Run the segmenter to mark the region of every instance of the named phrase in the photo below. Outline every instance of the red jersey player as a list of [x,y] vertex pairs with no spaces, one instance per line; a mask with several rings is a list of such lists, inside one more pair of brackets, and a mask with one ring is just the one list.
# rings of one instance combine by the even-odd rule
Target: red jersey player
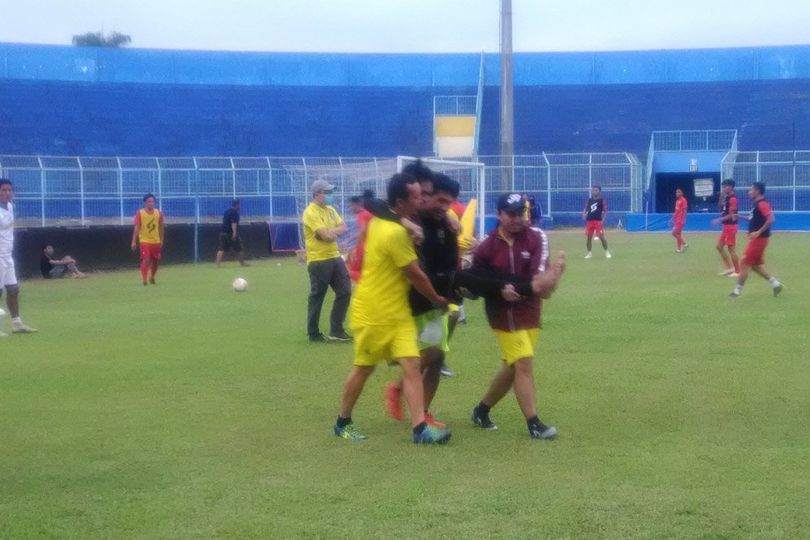
[[739,297],[749,273],[749,268],[753,270],[769,282],[773,290],[773,295],[778,296],[784,286],[773,276],[768,273],[764,265],[764,255],[771,233],[771,227],[775,220],[771,207],[764,197],[765,185],[760,182],[754,182],[749,191],[749,196],[753,205],[752,218],[741,218],[749,220],[749,239],[742,260],[741,268],[736,286],[729,296],[733,298]]
[[350,202],[352,210],[356,217],[356,223],[357,231],[355,235],[355,246],[351,251],[347,263],[349,274],[352,281],[356,283],[360,280],[365,249],[366,232],[369,221],[373,218],[372,213],[365,209],[365,202],[374,198],[374,194],[369,190],[365,190],[362,197],[352,197]]
[[[721,206],[721,217],[714,222],[722,224],[722,231],[717,243],[716,247],[724,263],[725,270],[717,275],[724,276],[737,277],[740,271],[739,260],[736,250],[736,237],[738,229],[738,220],[737,216],[738,208],[738,201],[734,191],[735,183],[733,179],[727,179],[722,182],[722,189],[723,195]],[[724,252],[725,247],[729,253]]]
[[688,244],[683,240],[682,231],[685,224],[688,205],[686,198],[684,196],[683,192],[680,188],[676,190],[675,212],[669,222],[673,226],[672,235],[676,240],[676,252],[680,253],[684,251],[688,248]]

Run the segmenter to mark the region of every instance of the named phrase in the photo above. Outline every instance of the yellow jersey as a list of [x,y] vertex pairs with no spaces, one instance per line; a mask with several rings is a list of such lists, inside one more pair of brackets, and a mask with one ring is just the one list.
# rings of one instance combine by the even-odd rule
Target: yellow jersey
[[412,320],[411,309],[408,299],[410,284],[402,269],[418,259],[412,242],[405,228],[400,224],[373,217],[367,226],[365,250],[362,269],[362,276],[352,297],[351,306],[351,314],[352,326],[383,325],[395,325]]
[[155,244],[160,244],[162,240],[160,236],[160,229],[159,225],[163,223],[164,219],[162,212],[156,208],[150,213],[145,209],[142,208],[137,212],[134,220],[134,224],[139,227],[139,234],[138,236],[140,243]]
[[317,238],[315,234],[316,231],[323,228],[335,228],[344,222],[334,207],[327,205],[323,207],[312,201],[304,211],[302,218],[304,229],[305,243],[307,263],[332,259],[340,256],[337,241],[323,241]]

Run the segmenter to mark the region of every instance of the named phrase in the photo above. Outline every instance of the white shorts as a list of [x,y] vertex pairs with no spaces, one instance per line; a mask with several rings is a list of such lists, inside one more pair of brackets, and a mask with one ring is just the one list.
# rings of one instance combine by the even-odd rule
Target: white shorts
[[0,256],[0,287],[14,286],[18,284],[16,275],[14,262],[11,256]]

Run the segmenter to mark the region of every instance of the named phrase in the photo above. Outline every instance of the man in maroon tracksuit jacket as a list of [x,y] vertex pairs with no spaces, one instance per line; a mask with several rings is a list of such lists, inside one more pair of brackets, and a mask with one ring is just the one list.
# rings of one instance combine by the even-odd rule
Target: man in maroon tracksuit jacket
[[524,207],[520,194],[508,193],[500,196],[497,205],[499,225],[474,251],[473,267],[519,276],[532,277],[532,288],[537,294],[531,297],[508,300],[504,298],[486,298],[487,319],[497,338],[504,363],[481,402],[474,408],[472,418],[475,425],[492,431],[498,428],[489,417],[489,411],[512,388],[526,420],[530,436],[537,439],[552,439],[558,434],[556,428],[540,421],[537,415],[533,376],[534,349],[540,333],[541,298],[547,298],[555,288],[565,267],[564,253],[560,252],[558,259],[549,265],[548,238],[539,228],[531,228],[523,218]]

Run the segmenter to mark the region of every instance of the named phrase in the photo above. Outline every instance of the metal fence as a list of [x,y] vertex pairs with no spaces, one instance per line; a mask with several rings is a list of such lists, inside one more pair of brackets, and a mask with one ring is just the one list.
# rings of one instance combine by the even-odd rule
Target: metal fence
[[668,151],[726,151],[735,146],[737,134],[737,130],[682,130],[678,131],[653,131],[652,136],[652,150],[657,152]]
[[[512,156],[505,166],[501,156],[483,156],[478,159],[486,165],[487,192],[514,191],[534,195],[542,207],[544,215],[560,218],[574,218],[581,213],[592,186],[600,185],[605,198],[609,200],[610,211],[619,214],[640,211],[642,203],[643,166],[635,155],[627,153],[545,153],[538,155],[528,155]],[[489,214],[494,214],[496,197],[488,197],[485,211]]]
[[[810,150],[799,151],[730,152],[722,162],[722,178],[734,178],[737,188],[738,194],[747,190],[754,181],[766,183],[766,196],[775,211],[810,211]],[[750,210],[748,197],[740,196],[739,201],[743,210]]]
[[[369,188],[384,197],[386,181],[404,158],[326,158],[235,157],[90,157],[0,156],[0,173],[14,182],[18,225],[24,227],[129,224],[145,193],[154,193],[169,222],[196,223],[218,221],[233,198],[240,198],[243,219],[279,222],[296,222],[311,198],[308,187],[316,180],[323,179],[337,186],[335,197],[338,209],[345,217],[349,210],[349,198]],[[623,213],[640,210],[642,167],[635,155],[623,153],[587,153],[583,154],[549,154],[514,156],[506,160],[510,165],[505,167],[501,156],[486,156],[479,159],[482,164],[429,159],[428,166],[445,172],[461,182],[462,200],[481,198],[480,217],[494,214],[497,195],[505,191],[516,191],[534,195],[547,216],[579,215],[592,185],[600,184],[609,200],[612,212]]]

